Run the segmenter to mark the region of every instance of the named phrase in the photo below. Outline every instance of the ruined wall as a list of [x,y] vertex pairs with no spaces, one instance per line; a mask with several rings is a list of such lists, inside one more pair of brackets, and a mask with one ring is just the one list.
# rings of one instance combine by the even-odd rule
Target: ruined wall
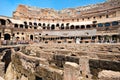
[[[9,66],[7,70],[6,79],[7,80],[11,80],[15,79],[20,80],[40,80],[38,79],[43,80],[63,80],[62,74],[63,74],[61,70],[53,69],[50,67],[49,66],[49,65],[45,59],[42,59],[33,57],[27,56],[20,52],[15,53],[12,57],[12,61]],[[11,76],[11,78],[8,77],[10,77],[9,74],[11,73],[15,76]]]
[[[104,76],[105,79],[109,78],[109,76],[107,77],[106,78],[103,74],[105,73],[105,75],[109,73],[103,71],[106,70],[114,71],[115,73],[115,74],[119,74],[120,70],[119,68],[120,64],[119,60],[120,60],[119,56],[120,51],[119,50],[119,44],[117,45],[109,44],[103,45],[95,44],[91,46],[91,44],[81,45],[52,45],[50,48],[49,45],[43,45],[41,44],[40,46],[32,45],[24,47],[23,47],[19,50],[22,52],[13,52],[12,55],[12,60],[7,69],[7,71],[5,75],[5,79],[7,80],[11,80],[15,79],[20,80],[60,80],[94,80],[98,79],[102,80]],[[14,74],[10,76],[7,76],[11,74]],[[116,76],[116,80],[118,76]],[[117,71],[119,73],[116,73]],[[115,79],[110,79],[113,80]],[[110,75],[112,75],[111,73]]]
[[105,70],[119,71],[120,73],[120,67],[119,69],[120,65],[120,62],[118,61],[102,60],[90,59],[89,62],[90,72],[93,76],[91,77],[94,79],[98,79],[98,75],[100,71]]
[[[85,6],[73,8],[68,8],[61,10],[58,11],[53,9],[45,8],[45,9],[34,7],[23,5],[19,5],[17,9],[13,14],[14,19],[15,18],[20,17],[18,18],[25,17],[25,19],[30,19],[35,18],[41,20],[41,19],[46,20],[46,21],[52,19],[50,20],[54,19],[59,20],[64,22],[64,21],[65,18],[67,22],[67,19],[73,19],[86,18],[86,21],[89,16],[89,18],[94,16],[95,17],[100,18],[97,16],[101,15],[105,17],[105,15],[109,13],[110,15],[117,14],[113,11],[115,10],[111,10],[109,9],[115,8],[119,7],[120,3],[119,3],[120,1],[118,0],[110,0],[112,1],[107,1],[103,3],[96,4]],[[108,10],[110,10],[110,11],[111,12],[107,11]],[[39,14],[39,18],[38,16]],[[63,20],[61,20],[62,18]],[[21,13],[23,14],[20,14]]]

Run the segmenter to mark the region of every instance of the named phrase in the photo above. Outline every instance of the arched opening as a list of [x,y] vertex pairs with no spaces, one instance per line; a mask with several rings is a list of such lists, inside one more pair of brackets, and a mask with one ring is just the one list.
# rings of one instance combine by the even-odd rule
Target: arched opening
[[24,25],[20,24],[20,28],[23,28],[23,26]]
[[33,35],[30,35],[30,40],[33,40]]
[[50,24],[47,24],[47,30],[50,30]]
[[59,24],[57,22],[56,27],[59,27]]
[[41,26],[41,23],[38,23],[38,26]]
[[43,27],[43,29],[46,29],[46,27]]
[[74,29],[74,25],[72,25],[71,24],[70,29]]
[[35,26],[34,29],[37,29],[37,26]]
[[51,30],[54,30],[55,29],[55,25],[53,23],[51,26]]
[[14,28],[18,28],[18,24],[14,24]]
[[66,23],[66,29],[69,29],[69,23]]
[[110,25],[110,23],[105,23],[105,27],[109,27]]
[[25,25],[25,28],[28,29],[28,25]]
[[27,25],[27,22],[25,20],[24,25]]
[[32,22],[29,22],[29,25],[32,25]]
[[37,23],[34,23],[34,26],[37,26]]
[[90,25],[86,25],[86,28],[91,28],[91,26]]
[[79,25],[76,25],[76,29],[79,29]]
[[24,23],[26,29],[28,29],[28,26],[26,20]]
[[81,29],[85,29],[85,26],[83,25],[81,25]]
[[98,27],[103,27],[103,25],[104,24],[100,23],[99,22]]
[[4,34],[4,40],[10,40],[10,34]]
[[66,23],[66,26],[69,26],[70,23]]
[[47,24],[47,27],[50,27],[50,24]]
[[61,24],[61,29],[64,29],[64,24]]
[[43,25],[44,26],[46,26],[44,22]]
[[0,19],[0,25],[6,25],[6,21],[4,19]]
[[119,22],[118,21],[114,21],[113,23],[112,21],[112,26],[115,26],[119,24]]

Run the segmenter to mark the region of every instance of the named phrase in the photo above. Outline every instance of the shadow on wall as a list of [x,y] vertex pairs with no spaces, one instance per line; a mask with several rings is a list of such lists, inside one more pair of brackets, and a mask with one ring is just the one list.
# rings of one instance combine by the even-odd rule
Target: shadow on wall
[[[1,60],[3,62],[5,62],[4,73],[6,73],[7,67],[8,67],[10,62],[11,62],[11,56],[12,52],[11,49],[7,48],[9,49],[5,49],[3,52],[3,56]],[[15,47],[14,49],[15,51],[19,51],[21,49],[19,47]]]
[[40,77],[36,76],[36,79],[34,80],[44,80]]
[[5,66],[4,71],[6,74],[7,66],[8,68],[10,61],[11,63],[11,50],[9,49],[8,49],[4,50],[4,52],[3,57],[1,61],[4,62],[5,62]]

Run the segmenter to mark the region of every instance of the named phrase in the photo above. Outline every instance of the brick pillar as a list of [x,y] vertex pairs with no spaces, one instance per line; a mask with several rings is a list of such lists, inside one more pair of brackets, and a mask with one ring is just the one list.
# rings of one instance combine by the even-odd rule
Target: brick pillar
[[70,62],[66,62],[64,66],[64,80],[79,80],[80,73],[79,69],[79,65],[75,63]]

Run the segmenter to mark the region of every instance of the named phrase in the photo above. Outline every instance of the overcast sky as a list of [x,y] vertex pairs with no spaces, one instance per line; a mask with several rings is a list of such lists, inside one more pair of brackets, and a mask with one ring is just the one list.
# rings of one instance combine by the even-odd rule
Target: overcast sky
[[23,4],[31,6],[35,6],[41,8],[52,8],[56,10],[60,10],[66,8],[72,8],[82,6],[93,4],[105,2],[107,0],[1,0],[0,3],[0,15],[12,17],[12,12],[16,10],[16,9],[19,4]]

